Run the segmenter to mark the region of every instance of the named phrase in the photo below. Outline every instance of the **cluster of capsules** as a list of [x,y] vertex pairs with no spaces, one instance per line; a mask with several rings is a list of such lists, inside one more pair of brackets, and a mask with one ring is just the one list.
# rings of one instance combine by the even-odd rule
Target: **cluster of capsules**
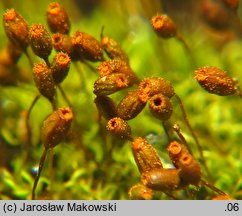
[[[128,56],[114,39],[105,36],[101,32],[101,41],[96,39],[88,33],[77,31],[70,37],[70,20],[65,8],[56,2],[49,4],[46,15],[48,26],[53,35],[41,24],[34,24],[30,27],[21,15],[13,9],[7,10],[3,16],[4,29],[9,40],[9,44],[1,54],[6,60],[0,62],[0,67],[10,71],[8,74],[12,75],[12,65],[16,65],[22,53],[26,55],[33,69],[33,79],[40,94],[49,100],[52,105],[53,111],[44,121],[41,132],[42,141],[45,147],[39,165],[39,171],[35,180],[31,198],[35,200],[35,192],[47,152],[66,138],[73,118],[73,113],[70,107],[58,108],[56,94],[58,88],[65,99],[65,94],[62,89],[61,84],[68,74],[71,62],[79,61],[90,66],[88,62],[101,62],[97,69],[99,76],[94,85],[95,103],[100,115],[107,120],[107,130],[112,134],[122,139],[127,139],[131,141],[135,160],[141,174],[141,182],[130,189],[129,194],[131,199],[152,199],[152,190],[167,191],[181,189],[191,184],[198,186],[201,179],[201,170],[197,161],[185,146],[175,141],[171,141],[168,147],[168,152],[174,166],[173,170],[164,168],[156,151],[144,138],[133,139],[130,126],[127,121],[136,117],[148,103],[151,114],[163,123],[169,120],[173,111],[171,99],[174,95],[180,100],[169,81],[161,77],[148,77],[142,80],[138,78],[130,66]],[[224,72],[213,67],[200,68],[196,73],[197,80],[208,92],[223,95],[236,94],[236,85]],[[177,37],[181,41],[174,22],[167,15],[159,15],[152,18],[151,24],[158,35],[163,38]],[[135,85],[134,89],[129,91],[117,104],[109,95]],[[42,59],[42,62],[33,64],[27,50],[27,46],[31,46],[33,53]],[[54,47],[57,52],[51,62],[49,57]],[[105,60],[104,53],[105,51],[110,60]],[[39,94],[34,101],[38,100]]]
[[175,168],[164,168],[160,159],[156,151],[152,145],[148,143],[144,138],[138,137],[132,143],[132,148],[135,160],[140,172],[141,176],[141,182],[133,186],[129,191],[129,195],[131,199],[151,199],[153,190],[157,191],[168,192],[183,189],[189,185],[193,185],[198,186],[200,182],[202,175],[200,167],[198,162],[188,150],[186,146],[176,141],[171,141],[168,146],[167,150],[169,154],[171,160]]

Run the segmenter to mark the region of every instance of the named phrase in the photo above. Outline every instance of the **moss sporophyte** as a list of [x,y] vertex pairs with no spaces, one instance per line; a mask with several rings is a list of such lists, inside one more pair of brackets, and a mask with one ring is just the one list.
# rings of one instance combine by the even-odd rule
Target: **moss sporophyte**
[[[74,7],[74,1],[65,6],[55,2],[45,5],[46,1],[40,4],[45,7],[44,21],[37,17],[27,22],[16,8],[8,9],[3,13],[3,26],[7,42],[0,52],[0,144],[5,156],[0,154],[0,176],[6,176],[0,184],[0,199],[135,199],[145,200],[154,199],[226,199],[241,198],[240,175],[241,161],[237,160],[242,147],[236,144],[241,137],[242,120],[239,114],[235,118],[231,113],[238,114],[238,106],[242,96],[238,81],[234,78],[241,50],[241,37],[242,27],[238,13],[240,9],[239,1],[233,0],[209,1],[185,1],[182,6],[194,9],[194,18],[183,21],[177,14],[175,3],[161,0],[159,10],[150,1],[149,6],[142,13],[142,18],[131,15],[132,10],[124,10],[124,23],[117,17],[113,20],[100,19],[98,10],[89,11],[88,19]],[[199,47],[211,30],[225,33],[227,38],[213,46],[213,34],[204,47]],[[231,160],[234,165],[233,182],[228,183],[225,173],[231,170],[226,165],[231,166]],[[218,50],[223,50],[222,44],[227,40],[236,44],[228,44],[222,57],[217,57]],[[235,45],[240,47],[239,51],[230,57],[227,50],[234,49]],[[202,26],[194,34],[192,21]],[[114,1],[99,1],[103,6],[114,5]],[[149,134],[156,134],[158,138],[152,141]],[[79,14],[78,25],[74,20]],[[71,211],[80,207],[70,206]],[[44,172],[46,166],[49,170],[49,174]],[[15,175],[20,168],[21,175]],[[105,7],[94,6],[101,10]],[[228,163],[223,159],[229,157]],[[119,27],[121,32],[115,33]],[[14,154],[9,154],[12,148]],[[19,182],[18,188],[14,182]],[[120,5],[125,6],[124,0]],[[142,31],[137,30],[141,25]],[[225,167],[221,172],[221,166]]]

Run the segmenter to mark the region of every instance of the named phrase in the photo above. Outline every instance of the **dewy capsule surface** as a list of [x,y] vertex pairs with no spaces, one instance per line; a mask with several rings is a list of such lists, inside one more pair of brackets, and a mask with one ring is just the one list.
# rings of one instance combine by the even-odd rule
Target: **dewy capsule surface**
[[59,143],[65,139],[70,128],[73,118],[73,114],[71,109],[67,107],[65,108],[60,108],[55,111],[50,115],[47,117],[43,124],[41,131],[41,135],[43,143],[46,149],[52,148],[59,144]]
[[141,137],[137,137],[132,143],[132,148],[134,157],[137,165],[141,174],[147,171],[149,171],[155,169],[159,169],[163,168],[163,166],[158,154],[157,153],[154,147],[144,139]]
[[169,16],[165,15],[155,15],[151,20],[151,24],[153,28],[157,34],[159,36],[166,39],[169,38],[176,36],[177,32],[177,28],[174,22]]
[[29,39],[31,47],[34,53],[41,58],[46,59],[47,59],[50,54],[52,50],[52,40],[50,35],[43,25],[39,24],[35,24],[33,25],[32,25],[29,31]]
[[29,39],[28,37],[29,31],[27,22],[24,19],[21,15],[17,13],[15,9],[8,9],[3,15],[3,23],[5,32],[10,41],[17,47],[23,51],[25,51],[29,43]]
[[33,72],[34,79],[36,86],[41,94],[47,98],[52,101],[53,98],[56,92],[55,91],[55,83],[52,75],[50,70],[45,63],[37,63],[34,65]]
[[205,66],[207,67],[202,67],[195,71],[195,77],[198,82],[204,89],[210,93],[222,96],[232,95],[236,93],[236,84],[231,77],[227,75],[224,71],[219,68],[212,66]]
[[55,33],[68,34],[70,30],[70,22],[69,17],[64,7],[59,4],[60,3],[54,2],[52,3],[50,3],[47,10],[47,22],[50,29],[53,33]]

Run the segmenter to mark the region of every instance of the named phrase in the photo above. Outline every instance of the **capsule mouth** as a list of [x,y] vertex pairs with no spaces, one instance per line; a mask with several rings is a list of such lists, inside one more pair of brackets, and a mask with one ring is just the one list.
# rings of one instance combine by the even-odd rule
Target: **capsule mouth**
[[105,61],[104,63],[103,61],[103,63],[99,65],[98,70],[101,76],[105,76],[109,74],[110,74],[111,69],[109,63]]
[[17,16],[17,14],[15,10],[14,9],[10,9],[9,11],[8,9],[4,15],[5,22],[6,21],[14,21]]
[[67,108],[64,108],[60,109],[61,114],[66,121],[71,121],[73,118],[73,114],[71,110],[72,109]]
[[47,65],[44,63],[37,63],[34,65],[34,69],[33,70],[35,74],[41,74],[47,71],[48,69]]
[[34,25],[33,25],[30,30],[29,33],[30,31],[30,37],[34,38],[38,38],[42,37],[45,31],[44,27],[42,25],[38,24]]
[[58,53],[56,59],[59,64],[64,65],[69,65],[70,61],[70,59],[68,55],[64,53]]
[[128,82],[127,78],[122,75],[121,75],[117,77],[116,82],[117,87],[120,88],[128,86]]
[[143,148],[145,144],[145,140],[143,138],[139,137],[140,138],[137,138],[133,141],[132,146],[134,150],[135,151],[139,151]]
[[81,45],[83,40],[83,33],[78,31],[77,31],[74,35],[72,40],[73,44],[77,46],[77,45]]
[[53,3],[51,4],[50,4],[48,9],[48,13],[52,15],[58,15],[60,12],[60,5],[57,3]]
[[152,86],[150,81],[146,80],[144,81],[142,81],[139,86],[140,88],[141,89],[148,94],[149,94],[151,90],[151,86]]
[[58,34],[54,34],[52,38],[52,42],[54,46],[60,45],[62,41],[62,39],[61,34],[57,33]]
[[173,155],[177,155],[180,154],[181,150],[182,152],[182,147],[179,143],[175,142],[173,142],[169,145],[168,150],[168,152]]
[[186,154],[182,156],[180,160],[180,162],[184,165],[189,165],[191,163],[192,159],[192,157],[190,155]]
[[164,27],[165,23],[165,17],[163,16],[155,16],[152,20],[152,24],[155,28],[159,29],[163,27]]
[[163,101],[161,97],[156,97],[155,99],[154,97],[153,104],[158,107],[162,105]]
[[118,119],[116,118],[112,119],[111,119],[108,124],[108,128],[111,130],[115,130],[119,125]]

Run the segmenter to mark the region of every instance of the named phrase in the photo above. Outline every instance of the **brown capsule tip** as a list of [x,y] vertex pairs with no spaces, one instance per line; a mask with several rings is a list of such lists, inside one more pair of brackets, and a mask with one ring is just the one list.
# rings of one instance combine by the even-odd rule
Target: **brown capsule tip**
[[110,119],[107,124],[107,130],[112,134],[116,136],[118,136],[122,138],[129,138],[131,135],[131,129],[127,122],[122,119],[118,117],[117,117]]
[[145,91],[141,90],[139,90],[139,94],[138,98],[142,103],[146,103],[148,101],[149,97],[149,96]]
[[57,33],[53,35],[52,38],[52,42],[54,47],[60,45],[62,40],[62,34],[58,33]]
[[175,36],[177,32],[177,29],[175,24],[171,18],[169,16],[165,15],[155,15],[151,20],[151,24],[153,28],[160,37],[165,38],[170,38]]
[[43,25],[39,24],[36,24],[32,25],[29,31],[30,37],[36,39],[43,37],[43,34],[44,36],[46,30],[45,29]]
[[220,96],[224,96],[231,95],[235,94],[237,89],[236,82],[230,77],[222,70],[219,68],[212,66],[205,66],[207,67],[202,67],[195,71],[195,77],[198,82],[204,89],[210,93],[215,94]]
[[73,114],[70,108],[60,108],[60,118],[62,118],[67,122],[71,122],[73,119]]
[[150,110],[153,116],[162,121],[166,121],[167,120],[171,117],[173,109],[172,110],[172,105],[169,98],[161,94],[156,94],[150,98],[149,105]]
[[122,88],[127,87],[129,83],[127,78],[124,76],[118,76],[115,81],[118,88]]
[[34,67],[33,70],[35,74],[41,74],[47,70],[48,70],[48,66],[44,63],[37,63],[33,65],[35,66]]
[[57,64],[61,65],[60,66],[64,68],[69,67],[71,61],[69,57],[66,53],[60,52],[61,53],[57,53],[55,60],[56,60]]
[[62,82],[66,77],[68,73],[70,67],[70,63],[71,61],[69,56],[68,55],[68,54],[62,52],[58,52],[55,57],[53,62],[51,66],[51,71],[56,84],[58,84]]
[[109,64],[105,61],[101,64],[100,64],[98,68],[97,69],[100,75],[101,76],[105,76],[109,74],[110,74],[110,69],[111,69]]
[[182,165],[187,166],[191,164],[192,160],[193,159],[191,155],[187,154],[183,154],[185,155],[182,155],[179,161]]
[[169,154],[176,156],[180,154],[182,150],[182,148],[181,144],[177,143],[179,142],[174,141],[170,143],[168,147],[168,150]]
[[78,45],[82,43],[83,42],[82,39],[83,38],[82,35],[78,35],[74,37],[72,41],[74,45]]
[[135,152],[137,152],[143,149],[144,146],[146,142],[146,140],[141,137],[139,137],[135,139],[132,144],[132,147]]
[[58,15],[60,13],[61,9],[60,5],[58,4],[60,3],[54,2],[52,4],[51,2],[48,8],[48,13],[52,15]]
[[4,20],[7,21],[14,21],[17,16],[17,14],[15,10],[16,9],[11,9],[7,10],[4,14]]

